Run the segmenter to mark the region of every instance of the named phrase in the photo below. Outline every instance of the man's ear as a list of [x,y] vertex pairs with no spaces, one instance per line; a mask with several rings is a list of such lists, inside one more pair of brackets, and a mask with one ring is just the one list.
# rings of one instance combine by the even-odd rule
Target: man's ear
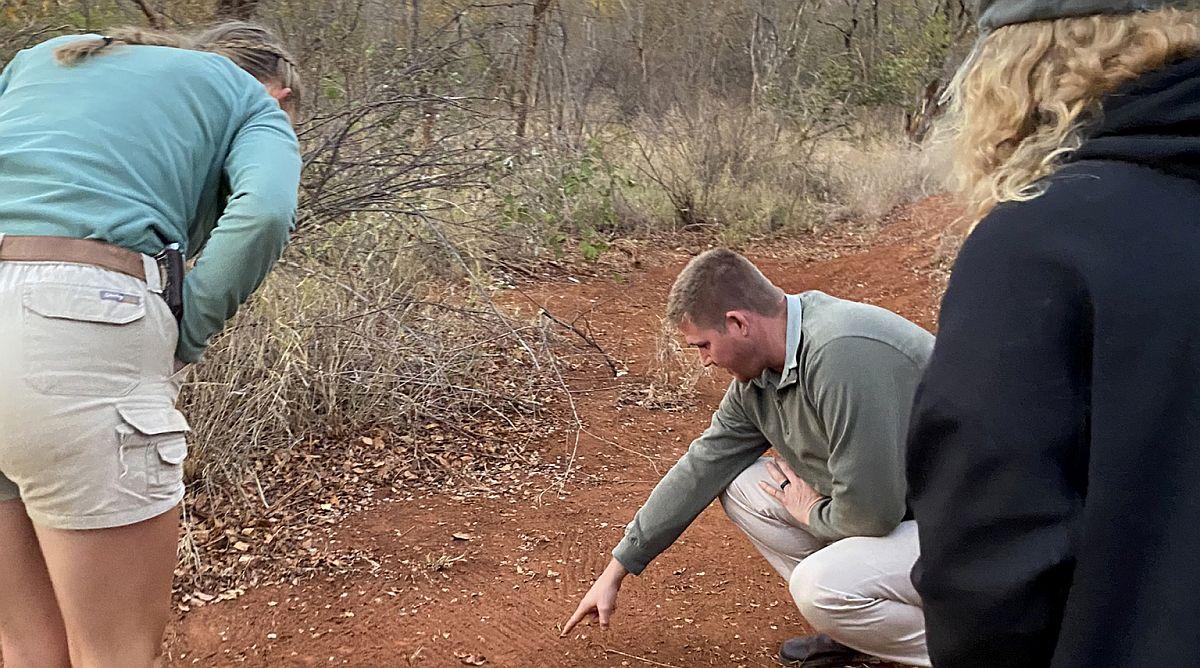
[[750,332],[749,321],[744,311],[726,311],[725,318],[726,332],[742,336],[748,336]]

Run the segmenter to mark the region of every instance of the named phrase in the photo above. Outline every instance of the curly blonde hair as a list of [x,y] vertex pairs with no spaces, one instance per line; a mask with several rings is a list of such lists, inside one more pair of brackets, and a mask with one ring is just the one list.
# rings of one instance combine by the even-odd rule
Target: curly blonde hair
[[1067,155],[1081,145],[1088,125],[1099,118],[1101,97],[1147,72],[1200,52],[1196,13],[1169,9],[1118,15],[1100,15],[1009,25],[986,35],[949,86],[950,106],[943,138],[948,134],[954,146],[954,173],[967,208],[967,221],[973,226],[1001,201],[1028,201],[1042,193],[1041,180],[1055,172]]

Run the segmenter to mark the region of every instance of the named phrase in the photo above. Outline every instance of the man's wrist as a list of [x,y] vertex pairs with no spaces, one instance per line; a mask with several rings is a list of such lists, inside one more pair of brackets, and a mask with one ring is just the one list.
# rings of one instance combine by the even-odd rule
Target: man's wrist
[[603,572],[602,577],[610,580],[617,584],[619,584],[629,572],[619,560],[614,557],[610,561]]

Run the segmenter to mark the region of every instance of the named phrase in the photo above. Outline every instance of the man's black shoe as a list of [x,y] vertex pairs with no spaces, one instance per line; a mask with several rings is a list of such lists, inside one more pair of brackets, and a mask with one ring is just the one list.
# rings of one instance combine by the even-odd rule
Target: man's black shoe
[[809,636],[803,636],[790,639],[784,642],[779,653],[779,659],[784,665],[806,668],[824,668],[848,666],[870,661],[871,657],[839,643],[824,634]]

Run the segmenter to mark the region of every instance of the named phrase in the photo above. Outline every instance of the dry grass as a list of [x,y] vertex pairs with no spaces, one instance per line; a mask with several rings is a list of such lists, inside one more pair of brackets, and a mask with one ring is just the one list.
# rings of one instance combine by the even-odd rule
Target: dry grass
[[696,396],[695,392],[696,384],[709,372],[698,361],[694,352],[683,348],[677,330],[664,321],[656,335],[655,356],[643,382],[627,384],[619,398],[622,403],[633,404],[656,410],[673,411],[684,410],[694,405]]
[[644,119],[629,136],[631,146],[625,158],[644,183],[645,193],[630,198],[649,204],[654,219],[674,221],[676,230],[706,229],[720,239],[810,228],[815,221],[811,203],[815,190],[814,173],[809,164],[812,142],[800,131],[771,114],[720,104],[707,104],[692,110],[678,110],[657,119]]
[[612,132],[603,149],[619,173],[635,176],[619,190],[619,202],[636,213],[624,216],[674,231],[701,231],[721,244],[738,246],[753,238],[806,231],[817,225],[848,220],[867,221],[878,219],[899,204],[926,195],[944,192],[948,157],[943,147],[917,147],[900,136],[857,125],[826,133],[795,125],[767,111],[753,112],[742,107],[712,103],[692,110],[680,109],[654,119],[642,119],[624,132]]
[[901,137],[853,142],[838,140],[823,141],[813,155],[813,161],[826,171],[830,191],[829,200],[834,206],[830,216],[835,219],[869,221],[880,218],[898,204],[924,196],[944,192],[948,157],[941,147],[926,148],[914,145]]

